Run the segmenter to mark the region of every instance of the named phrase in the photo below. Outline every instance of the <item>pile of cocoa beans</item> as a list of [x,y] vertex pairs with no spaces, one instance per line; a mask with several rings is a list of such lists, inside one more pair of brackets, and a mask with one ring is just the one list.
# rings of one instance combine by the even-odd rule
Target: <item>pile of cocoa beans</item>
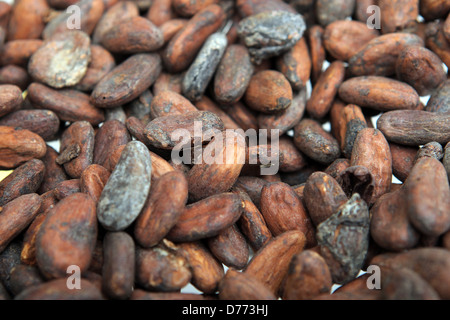
[[[0,299],[33,300],[427,300],[450,299],[450,79],[450,2],[446,0],[17,0],[12,3],[0,2],[0,281]],[[251,145],[249,134],[265,132],[267,137]],[[205,161],[209,157],[228,161]],[[275,169],[267,175],[263,169]]]

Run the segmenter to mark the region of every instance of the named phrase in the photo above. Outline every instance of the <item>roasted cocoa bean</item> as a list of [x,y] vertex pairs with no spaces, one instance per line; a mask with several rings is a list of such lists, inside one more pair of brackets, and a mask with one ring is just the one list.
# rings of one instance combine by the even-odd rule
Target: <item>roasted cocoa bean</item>
[[63,199],[54,206],[48,213],[43,224],[39,230],[36,241],[36,258],[39,269],[46,278],[64,278],[67,274],[67,268],[72,265],[77,265],[83,273],[88,269],[91,259],[97,236],[97,224],[95,204],[93,200],[88,195],[80,193],[75,193]]

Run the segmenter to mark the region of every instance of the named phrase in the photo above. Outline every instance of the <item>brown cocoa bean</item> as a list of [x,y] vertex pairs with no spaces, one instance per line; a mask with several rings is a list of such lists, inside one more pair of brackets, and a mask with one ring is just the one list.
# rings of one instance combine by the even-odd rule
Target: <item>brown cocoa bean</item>
[[276,300],[275,296],[261,281],[246,273],[236,271],[232,269],[228,269],[227,273],[222,280],[219,285],[219,299],[224,300]]
[[38,83],[32,83],[28,88],[28,96],[33,105],[38,109],[43,109],[52,111],[56,113],[61,121],[68,121],[72,122],[85,120],[89,122],[93,125],[97,125],[105,120],[104,111],[91,104],[89,96],[79,91],[68,89],[60,90],[56,90]]
[[282,73],[274,70],[264,70],[266,71],[261,71],[253,75],[250,81],[244,97],[245,103],[251,108],[257,111],[270,114],[279,112],[285,110],[290,107],[293,97],[292,87]]
[[56,161],[58,165],[63,165],[66,172],[71,178],[80,178],[83,172],[88,166],[92,164],[94,156],[94,130],[91,124],[86,121],[77,121],[67,128],[63,134],[61,140],[61,147],[60,145],[61,152]]
[[36,159],[32,159],[17,168],[3,180],[0,183],[0,207],[17,198],[23,195],[35,193],[39,188],[43,180],[45,168],[44,163],[40,160]]
[[97,106],[103,108],[113,108],[130,102],[136,98],[152,85],[159,75],[162,67],[159,55],[152,53],[143,53],[139,54],[134,54],[113,69],[98,82],[91,94],[91,101]]
[[414,109],[418,106],[420,97],[413,87],[403,82],[384,77],[372,76],[368,76],[366,77],[354,77],[343,82],[339,89],[339,97],[346,102],[352,104],[381,111],[387,111],[403,109]]
[[104,256],[102,284],[103,289],[109,297],[116,299],[126,299],[131,296],[135,279],[135,246],[132,238],[126,232],[112,232],[105,235],[103,243],[104,247]]
[[221,7],[216,4],[211,4],[195,14],[189,21],[169,42],[164,50],[162,57],[164,64],[168,71],[174,73],[184,71],[192,63],[205,40],[221,26],[225,19],[225,14]]
[[72,265],[77,265],[82,272],[88,269],[91,259],[97,235],[97,223],[95,205],[94,201],[87,194],[75,193],[63,199],[50,210],[45,220],[38,233],[36,241],[36,254],[37,264],[40,270],[46,278],[57,278],[66,276],[67,268]]
[[185,257],[190,266],[192,274],[192,279],[191,281],[192,285],[200,291],[206,294],[212,294],[216,292],[221,281],[224,276],[224,270],[223,265],[219,263],[206,246],[202,242],[197,241],[193,242],[184,242],[178,246],[178,253]]
[[34,219],[38,212],[42,202],[40,196],[34,193],[31,193],[20,196],[1,207],[0,216],[0,252],[3,252],[10,242],[22,232]]
[[283,233],[272,239],[265,245],[255,253],[251,260],[244,271],[247,274],[255,278],[265,285],[274,295],[278,296],[278,291],[284,278],[288,272],[290,262],[294,255],[302,251],[307,240],[301,231],[296,230]]
[[[234,224],[240,217],[242,213],[243,204],[239,196],[232,193],[217,194],[207,198],[186,206],[184,210],[181,214],[176,224],[167,235],[167,239],[176,242],[194,241],[218,235],[220,232]],[[210,212],[214,212],[213,216]]]
[[214,256],[221,262],[228,267],[230,267],[239,270],[244,269],[247,264],[250,254],[248,245],[246,240],[235,224],[230,227],[225,229],[219,235],[206,239],[208,247]]
[[[160,176],[152,187],[146,202],[136,221],[134,228],[134,235],[137,242],[145,248],[152,247],[161,241],[177,223],[180,216],[185,208],[188,196],[188,184],[184,174],[178,171],[172,171]],[[153,166],[156,162],[152,160],[152,172],[155,172]]]
[[13,169],[34,158],[38,159],[43,157],[45,155],[47,147],[45,141],[38,135],[28,130],[6,126],[0,126],[0,168],[5,169]]
[[388,142],[380,130],[371,128],[365,128],[359,132],[356,138],[351,157],[351,166],[359,166],[366,167],[373,177],[374,185],[373,193],[368,202],[369,205],[373,204],[380,196],[390,191],[390,189],[392,178],[392,158]]

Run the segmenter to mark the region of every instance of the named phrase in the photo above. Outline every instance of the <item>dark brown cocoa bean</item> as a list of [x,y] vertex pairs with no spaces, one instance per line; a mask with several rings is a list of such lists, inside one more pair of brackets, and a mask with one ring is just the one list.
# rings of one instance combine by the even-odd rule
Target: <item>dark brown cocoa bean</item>
[[330,292],[332,284],[331,274],[325,261],[319,254],[311,250],[306,250],[302,252],[294,255],[290,263],[289,270],[286,279],[285,286],[283,290],[283,298],[287,300],[310,300],[321,294],[328,293]]
[[334,61],[320,76],[314,86],[310,97],[307,102],[306,107],[307,112],[314,118],[322,118],[327,115],[338,92],[339,88],[344,80],[345,76],[345,64],[341,61]]
[[414,88],[420,96],[426,96],[431,94],[438,88],[440,84],[446,80],[446,74],[442,66],[442,62],[438,56],[430,50],[419,46],[408,46],[399,55],[396,64],[396,74],[399,80],[406,82]]
[[213,195],[229,191],[238,179],[245,162],[245,157],[246,149],[244,137],[238,133],[233,131],[227,131],[225,135],[214,140],[208,144],[203,153],[203,162],[196,163],[194,160],[194,165],[188,173],[187,178],[189,186],[189,196],[192,201],[197,201]]
[[436,290],[418,274],[412,270],[407,268],[396,269],[385,267],[381,268],[382,278],[381,282],[383,299],[390,300],[441,300]]
[[279,141],[280,159],[280,172],[293,172],[297,171],[301,169],[307,165],[307,160],[305,156],[298,150],[293,141],[293,139],[287,136],[282,136]]
[[47,150],[45,156],[41,158],[45,166],[45,170],[43,180],[38,190],[38,194],[43,194],[49,191],[54,189],[59,183],[68,179],[68,177],[63,167],[56,163],[56,159],[60,154],[54,150],[51,146],[47,146]]
[[99,200],[104,187],[109,179],[110,173],[107,169],[101,166],[96,164],[92,164],[85,169],[82,173],[80,179],[80,190],[81,192],[89,194],[96,204]]
[[161,48],[164,43],[163,35],[159,28],[153,24],[150,20],[140,16],[138,16],[120,20],[120,22],[114,25],[103,34],[100,42],[104,48],[112,53],[129,54],[149,52],[155,51]]
[[3,206],[0,212],[0,252],[3,252],[10,242],[22,232],[33,220],[36,216],[42,203],[40,196],[34,193],[31,193],[20,196]]
[[88,269],[91,259],[97,235],[97,223],[95,205],[94,201],[87,195],[79,193],[75,193],[61,200],[55,207],[50,210],[45,220],[38,233],[36,244],[36,253],[37,263],[40,270],[46,278],[57,278],[66,276],[67,268],[72,265],[77,265],[82,272]]
[[311,74],[311,80],[313,84],[316,82],[322,72],[323,66],[326,59],[326,52],[323,41],[323,36],[325,31],[320,25],[316,25],[309,28],[308,32],[308,44],[310,51],[312,67]]
[[23,195],[35,193],[39,188],[43,180],[45,169],[44,163],[40,160],[36,159],[32,159],[17,168],[3,180],[0,183],[0,207],[17,198]]
[[356,166],[366,167],[373,177],[374,187],[372,195],[368,201],[368,205],[372,204],[382,195],[390,191],[390,189],[392,178],[392,158],[388,142],[380,130],[371,128],[365,128],[359,132],[356,138],[351,157],[351,167]]
[[274,114],[270,114],[258,113],[257,120],[259,129],[263,129],[268,130],[268,137],[272,136],[272,130],[279,130],[279,134],[280,136],[284,134],[297,125],[304,115],[306,107],[306,90],[301,90],[299,93],[295,92],[290,106],[285,110]]
[[[235,103],[242,98],[248,86],[255,67],[251,62],[248,50],[245,46],[238,44],[233,44],[228,46],[217,69],[214,80],[214,95],[218,102],[224,104],[230,104]],[[240,61],[238,66],[235,61]]]
[[29,60],[32,55],[43,45],[43,41],[39,39],[24,39],[20,40],[10,40],[3,45],[1,49],[1,55],[0,59],[1,65],[5,66],[10,64],[20,66],[26,68]]
[[[150,142],[155,148],[168,149],[170,150],[177,146],[182,147],[187,144],[192,144],[195,139],[201,139],[202,144],[208,137],[211,138],[211,131],[224,131],[223,123],[219,117],[213,113],[208,111],[193,111],[178,115],[173,115],[164,117],[160,117],[153,120],[146,126],[145,133]],[[194,132],[195,128],[195,122],[200,122],[202,135],[201,137],[196,137]],[[178,129],[178,134],[173,133]],[[173,138],[177,139],[179,140],[173,140]]]
[[135,2],[131,1],[121,1],[107,9],[105,13],[101,17],[96,26],[92,36],[93,43],[99,44],[102,40],[105,34],[113,27],[122,21],[131,18],[139,16],[139,10]]
[[321,172],[315,172],[310,176],[306,182],[303,193],[303,199],[310,217],[315,226],[317,226],[329,218],[344,204],[348,201],[348,198],[336,180],[328,174]]
[[302,90],[306,85],[310,78],[311,72],[311,60],[308,45],[305,37],[302,37],[292,48],[278,58],[276,62],[278,70],[283,73],[289,82],[294,90]]
[[14,85],[10,85],[6,84],[7,85],[0,85],[0,118],[11,113],[11,112],[19,110],[21,106],[23,101],[22,92],[20,88]]
[[339,89],[339,97],[346,102],[352,104],[381,111],[388,111],[402,109],[414,109],[418,106],[420,97],[413,87],[403,82],[384,77],[372,76],[368,76],[366,77],[354,77],[343,82]]
[[125,104],[132,101],[140,95],[154,83],[162,69],[160,56],[153,53],[134,54],[113,69],[98,82],[91,95],[91,101],[97,106],[103,108],[111,108]]
[[338,20],[326,26],[323,41],[328,53],[335,59],[343,61],[347,61],[371,40],[380,35],[378,31],[367,27],[366,20],[363,22],[348,20]]
[[390,143],[390,147],[392,158],[392,163],[393,173],[395,177],[404,182],[408,176],[414,164],[414,160],[416,155],[418,151],[418,148],[404,146],[393,143]]
[[381,12],[383,12],[381,19],[381,27],[384,34],[388,33],[397,32],[406,29],[414,24],[419,13],[419,1],[415,0],[397,0],[391,1],[383,0],[379,0],[378,3]]
[[69,179],[71,180],[67,180],[60,183],[55,187],[54,192],[55,197],[57,200],[61,200],[75,193],[79,193],[81,192],[80,185],[80,180],[78,179]]
[[389,141],[403,145],[412,146],[419,146],[434,141],[443,144],[447,143],[450,139],[450,129],[449,131],[450,114],[442,113],[438,113],[416,110],[397,110],[385,113],[378,119],[377,126]]
[[425,111],[443,113],[450,112],[450,107],[449,109],[450,101],[450,80],[446,80],[438,87],[430,97],[426,105]]
[[236,186],[234,192],[239,195],[244,204],[243,211],[241,216],[237,222],[238,227],[246,237],[253,250],[257,251],[266,243],[272,238],[272,234],[268,228],[263,216],[245,191],[239,189],[241,188]]
[[103,239],[103,253],[104,259],[102,273],[102,291],[112,299],[127,299],[131,296],[135,279],[135,247],[133,239],[126,232],[108,232]]
[[228,267],[240,270],[246,267],[250,254],[247,242],[243,235],[239,230],[235,224],[230,227],[225,229],[218,235],[207,239],[207,243],[208,247],[214,256],[221,262]]
[[116,148],[126,144],[131,141],[131,137],[124,123],[117,120],[111,120],[103,123],[102,127],[98,130],[95,136],[95,140],[93,154],[93,158],[92,163],[98,164],[104,166],[106,161],[108,157]]
[[220,282],[224,276],[224,270],[223,265],[219,263],[206,246],[201,241],[196,241],[194,242],[184,242],[179,245],[177,252],[185,258],[190,266],[192,274],[192,279],[191,281],[192,285],[200,291],[206,294],[212,294],[216,292]]
[[47,1],[43,0],[34,1],[32,0],[25,0],[16,3],[12,8],[9,21],[7,38],[10,40],[27,39],[40,39],[41,33],[44,29],[45,25],[44,19],[49,9]]
[[164,50],[162,57],[165,66],[169,72],[176,73],[187,69],[188,66],[192,63],[205,40],[221,26],[225,19],[225,14],[221,7],[215,4],[212,4],[196,13],[189,21],[169,42]]
[[219,299],[224,300],[276,300],[276,298],[269,288],[266,287],[261,281],[246,273],[242,272],[238,272],[232,269],[228,269],[226,275],[222,280],[219,285]]
[[79,91],[67,89],[61,90],[55,90],[39,83],[32,83],[28,88],[28,92],[30,100],[37,109],[43,109],[50,110],[56,113],[61,121],[70,121],[72,122],[84,120],[89,122],[93,125],[97,125],[104,121],[104,111],[91,104],[89,96]]
[[310,217],[296,193],[290,186],[282,182],[278,182],[274,183],[270,183],[263,188],[261,194],[261,212],[268,227],[271,232],[275,237],[287,231],[295,230],[299,230],[305,235],[306,239],[305,248],[311,248],[317,244],[315,236],[315,229]]
[[186,285],[188,284],[192,277],[192,273],[189,267],[188,260],[177,252],[179,251],[169,248],[164,243],[148,249],[137,248],[136,253],[136,282],[145,289],[153,291],[171,292],[178,291]]
[[60,128],[60,121],[56,114],[49,110],[19,110],[9,114],[5,116],[0,119],[0,125],[14,127],[19,127],[23,129],[26,129],[37,134],[42,137],[46,141],[50,141],[55,139],[58,132]]
[[399,189],[399,190],[386,194],[380,197],[371,209],[371,223],[370,230],[371,236],[379,246],[390,251],[401,251],[413,248],[418,243],[420,235],[419,233],[409,220],[407,211],[406,194],[404,189]]
[[371,264],[380,266],[381,267],[389,267],[398,270],[401,268],[407,268],[415,272],[431,285],[438,294],[441,299],[448,299],[449,295],[448,284],[450,280],[446,271],[450,261],[450,256],[448,250],[441,248],[416,248],[403,253],[390,253],[380,254],[374,257],[370,262]]
[[450,192],[447,175],[444,167],[441,162],[434,158],[430,157],[422,157],[416,162],[409,175],[405,183],[407,207],[408,216],[412,224],[423,234],[433,236],[439,236],[446,232],[450,227]]
[[350,58],[348,70],[351,75],[356,76],[370,75],[377,76],[389,76],[395,74],[395,64],[399,54],[405,47],[415,45],[424,46],[424,41],[418,36],[413,34],[398,32],[383,35],[375,38],[368,42],[363,48]]
[[17,295],[26,289],[30,287],[42,284],[45,281],[39,271],[37,267],[21,264],[16,266],[11,270],[10,279],[11,290],[13,295]]
[[34,158],[38,159],[43,157],[45,155],[47,147],[45,141],[38,135],[28,130],[6,126],[0,126],[0,168],[7,169],[12,169]]
[[166,90],[155,95],[151,102],[150,109],[150,113],[153,120],[159,117],[171,115],[181,115],[193,111],[197,111],[197,109],[187,98],[177,92]]
[[[238,195],[231,193],[217,194],[189,205],[185,209],[181,214],[176,224],[167,235],[167,239],[176,242],[194,241],[218,235],[220,232],[234,224],[240,217],[242,213],[243,203]],[[213,216],[210,212],[214,212]]]
[[290,107],[293,97],[292,87],[282,73],[274,70],[264,70],[266,71],[261,71],[253,75],[250,81],[244,97],[245,103],[251,108],[257,111],[270,114],[279,112],[285,110]]
[[294,255],[302,251],[307,240],[301,231],[295,230],[293,231],[287,231],[272,239],[265,245],[255,253],[244,271],[247,274],[257,279],[262,283],[277,296],[283,280],[288,272],[290,262]]
[[1,68],[0,69],[0,84],[4,85],[5,84],[15,85],[24,91],[27,88],[31,81],[31,79],[25,68],[16,65],[8,64]]
[[443,17],[450,11],[450,6],[446,1],[442,0],[424,0],[420,1],[420,14],[427,20],[432,20]]
[[323,129],[319,122],[311,119],[303,119],[294,127],[294,143],[300,151],[310,158],[323,164],[330,164],[340,156],[340,148],[336,139],[330,134]]
[[[152,187],[151,191],[143,208],[136,221],[134,229],[134,235],[137,242],[145,248],[152,247],[161,241],[176,224],[180,216],[185,208],[188,196],[188,184],[184,174],[178,171],[171,171],[161,176]],[[156,171],[153,167],[156,161],[152,161],[152,174]]]
[[77,121],[67,128],[63,134],[61,140],[61,152],[56,161],[58,165],[63,165],[66,172],[71,178],[80,178],[82,173],[88,166],[92,164],[94,156],[94,130],[91,124],[86,121]]

